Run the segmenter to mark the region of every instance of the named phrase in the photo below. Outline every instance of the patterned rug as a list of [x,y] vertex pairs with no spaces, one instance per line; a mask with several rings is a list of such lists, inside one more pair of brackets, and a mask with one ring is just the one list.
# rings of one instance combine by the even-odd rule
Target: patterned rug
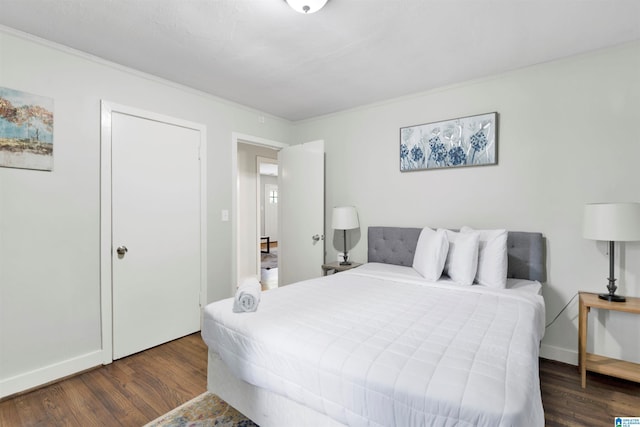
[[143,427],[250,427],[258,427],[258,426],[224,401],[214,394],[206,392],[153,421]]
[[261,268],[268,269],[277,268],[278,262],[277,248],[272,247],[270,250],[270,253],[266,254],[261,252]]

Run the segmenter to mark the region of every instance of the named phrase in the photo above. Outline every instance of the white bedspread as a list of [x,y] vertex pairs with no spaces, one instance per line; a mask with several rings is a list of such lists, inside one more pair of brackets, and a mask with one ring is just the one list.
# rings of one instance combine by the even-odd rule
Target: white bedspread
[[351,426],[544,426],[544,419],[538,378],[538,349],[544,330],[544,302],[537,292],[493,289],[479,286],[459,286],[450,282],[426,283],[406,267],[392,268],[378,264],[368,264],[362,267],[319,279],[314,279],[263,293],[259,309],[253,313],[232,313],[232,298],[206,306],[202,336],[210,349],[218,353],[235,375],[247,382],[283,395]]

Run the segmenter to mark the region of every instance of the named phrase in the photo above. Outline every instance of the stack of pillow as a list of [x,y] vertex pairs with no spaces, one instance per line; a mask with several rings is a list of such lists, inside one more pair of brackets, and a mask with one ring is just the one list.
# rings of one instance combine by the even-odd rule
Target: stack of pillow
[[495,288],[505,288],[507,280],[507,239],[508,231],[503,229],[493,230],[475,230],[465,226],[458,232],[442,229],[435,230],[426,227],[422,230],[417,243],[413,264],[413,268],[429,281],[436,281],[444,274],[456,282],[463,285],[470,285],[474,283]]

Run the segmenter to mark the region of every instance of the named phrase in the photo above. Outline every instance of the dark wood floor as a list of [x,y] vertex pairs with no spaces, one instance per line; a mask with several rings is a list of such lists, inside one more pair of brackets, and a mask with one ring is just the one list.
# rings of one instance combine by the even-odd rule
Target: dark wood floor
[[[139,427],[205,391],[206,387],[206,347],[198,333],[183,338],[117,361],[111,364],[73,377],[35,391],[0,402],[0,426],[14,427],[29,426],[114,426]],[[584,427],[613,426],[614,416],[640,416],[640,384],[588,373],[586,390],[581,388],[577,367],[542,359],[540,363],[541,388],[547,426],[577,426]]]
[[141,426],[198,395],[206,390],[207,349],[199,333],[197,333],[116,361],[111,364],[81,374],[23,395],[0,402],[0,427],[40,426],[76,426],[80,427],[103,426]]
[[549,360],[541,359],[540,364],[540,373],[542,397],[545,414],[546,426],[568,426],[585,427],[614,426],[614,417],[640,417],[640,384],[593,373],[587,373],[587,385],[586,389],[581,388],[580,377],[577,367]]

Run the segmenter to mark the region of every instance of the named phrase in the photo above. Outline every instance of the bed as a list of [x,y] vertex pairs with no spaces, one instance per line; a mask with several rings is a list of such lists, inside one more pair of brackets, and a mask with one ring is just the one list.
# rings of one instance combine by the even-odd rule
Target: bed
[[544,240],[540,233],[509,232],[507,240],[508,261],[506,289],[499,289],[480,285],[462,286],[445,277],[435,282],[426,281],[412,266],[422,228],[370,227],[368,231],[368,263],[348,271],[283,287],[263,293],[258,310],[253,313],[232,313],[233,298],[209,304],[205,309],[202,335],[208,347],[208,390],[216,394],[262,427],[303,425],[318,426],[544,426],[544,419],[538,373],[539,344],[544,332],[544,304],[541,294],[541,283],[545,281]]

